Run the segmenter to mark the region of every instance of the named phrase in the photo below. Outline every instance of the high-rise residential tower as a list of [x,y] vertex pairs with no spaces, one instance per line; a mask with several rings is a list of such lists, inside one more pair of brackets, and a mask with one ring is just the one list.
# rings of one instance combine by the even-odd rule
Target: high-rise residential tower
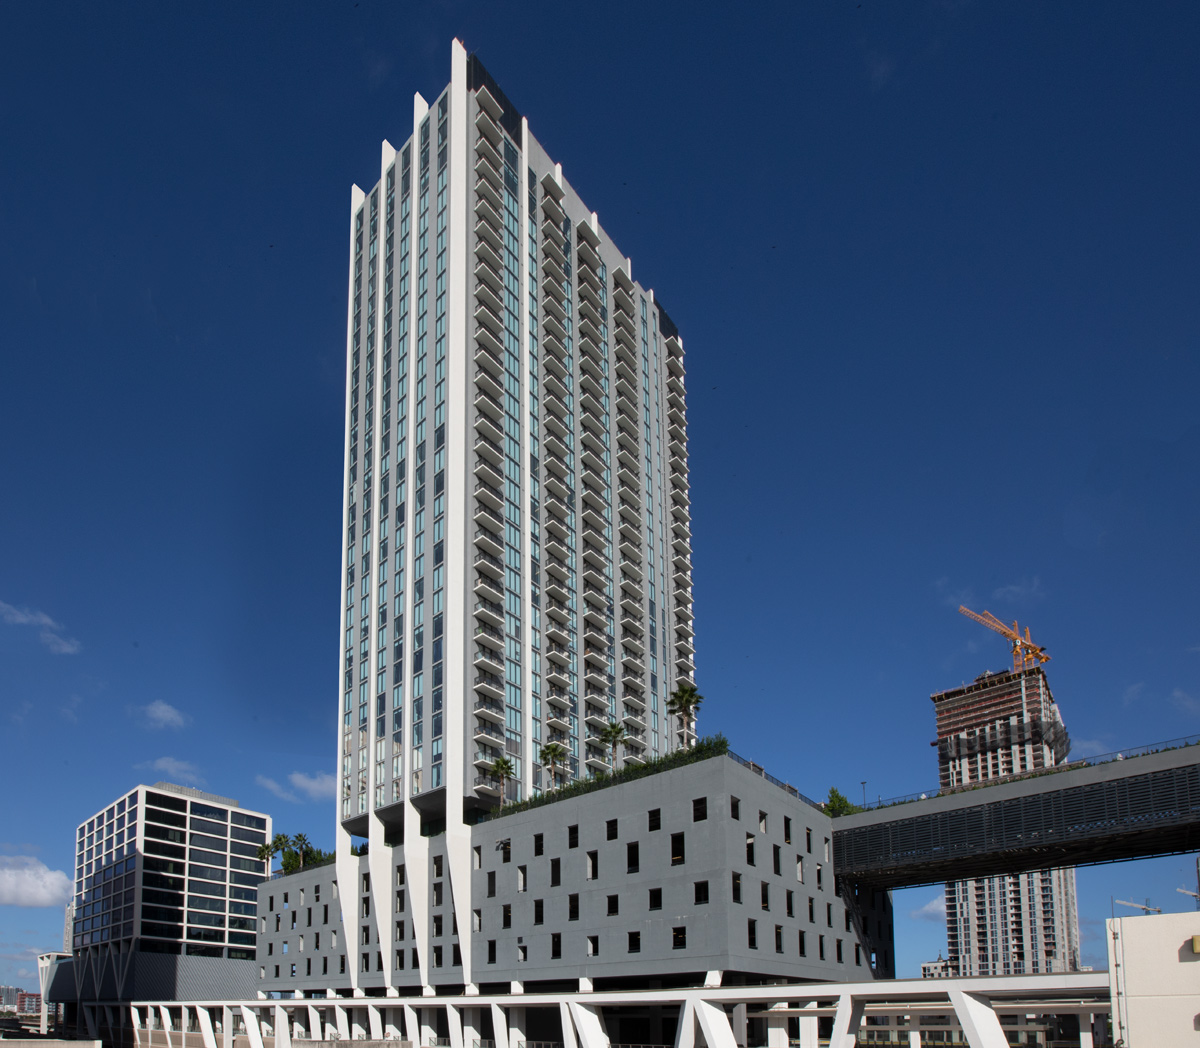
[[[551,784],[541,748],[554,741],[567,749],[556,776],[569,780],[609,768],[612,751],[600,733],[614,722],[626,727],[617,763],[641,762],[684,745],[683,731],[664,707],[672,690],[693,676],[687,436],[681,337],[652,291],[635,281],[631,267],[480,63],[454,42],[451,83],[431,104],[416,96],[411,137],[397,149],[384,142],[379,182],[365,192],[354,187],[351,206],[339,713],[338,877],[341,885],[356,883],[359,862],[349,849],[355,837],[368,841],[372,880],[390,883],[389,847],[403,843],[413,897],[425,897],[429,838],[442,832],[457,917],[469,913],[472,824],[501,800],[525,798]],[[378,920],[378,952],[389,973],[394,950],[392,921]],[[414,911],[414,935],[425,942],[429,915]],[[511,778],[493,774],[498,757],[511,762]]]
[[[1079,939],[1074,869],[1056,869],[952,882],[946,884],[948,950],[947,963],[951,974],[966,976],[1079,971]],[[937,741],[941,790],[953,790],[1065,763],[1071,743],[1042,668],[983,674],[969,685],[932,695],[937,719]]]

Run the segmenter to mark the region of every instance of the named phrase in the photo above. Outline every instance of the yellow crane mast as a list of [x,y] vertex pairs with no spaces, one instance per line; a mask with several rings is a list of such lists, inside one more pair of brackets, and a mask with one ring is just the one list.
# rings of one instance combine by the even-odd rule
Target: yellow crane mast
[[1017,621],[1013,621],[1011,627],[1007,626],[987,610],[980,614],[960,605],[958,611],[962,614],[1001,635],[1010,641],[1013,659],[1014,672],[1035,667],[1051,659],[1043,647],[1033,644],[1028,626],[1022,636]]

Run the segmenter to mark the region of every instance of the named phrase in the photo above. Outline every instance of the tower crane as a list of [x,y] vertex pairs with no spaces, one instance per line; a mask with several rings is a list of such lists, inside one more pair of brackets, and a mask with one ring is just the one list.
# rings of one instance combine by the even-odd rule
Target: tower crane
[[1017,621],[1013,621],[1011,627],[1007,626],[987,610],[980,614],[960,605],[958,611],[962,614],[1010,640],[1014,672],[1035,667],[1051,659],[1042,646],[1035,645],[1031,640],[1029,628],[1026,628],[1022,636]]

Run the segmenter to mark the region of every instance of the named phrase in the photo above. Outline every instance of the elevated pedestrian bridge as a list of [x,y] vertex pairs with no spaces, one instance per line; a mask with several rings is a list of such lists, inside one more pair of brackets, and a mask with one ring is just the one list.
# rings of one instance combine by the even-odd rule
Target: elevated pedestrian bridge
[[1035,870],[1089,865],[1200,850],[1200,745],[1190,745],[1143,755],[884,806],[834,819],[833,865],[840,877],[866,886],[888,889]]

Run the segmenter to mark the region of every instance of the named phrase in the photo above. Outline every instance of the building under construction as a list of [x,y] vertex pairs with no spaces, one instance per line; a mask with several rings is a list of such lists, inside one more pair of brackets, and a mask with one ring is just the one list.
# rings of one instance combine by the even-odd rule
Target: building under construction
[[[959,976],[1024,974],[1079,971],[1079,940],[1074,869],[1040,871],[946,883],[946,903],[949,969]],[[1070,740],[1040,664],[998,673],[985,673],[969,684],[931,695],[936,711],[940,789],[949,792],[1066,763]]]
[[935,705],[940,778],[939,787],[944,791],[1058,765],[1065,762],[1071,744],[1042,668],[1038,667],[1026,670],[983,674],[970,684],[930,696]]

